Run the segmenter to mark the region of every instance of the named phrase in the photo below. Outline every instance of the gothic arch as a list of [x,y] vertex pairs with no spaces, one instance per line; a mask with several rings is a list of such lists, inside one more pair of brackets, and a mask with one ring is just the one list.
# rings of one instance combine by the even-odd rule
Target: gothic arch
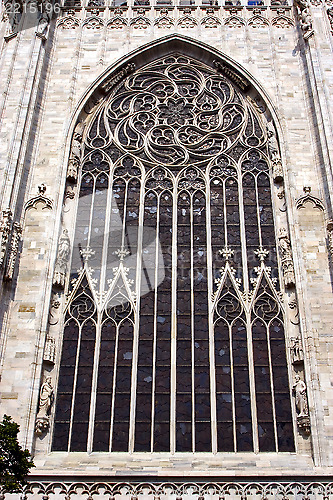
[[[56,264],[56,286],[66,284],[65,331],[58,394],[53,449],[61,451],[293,451],[295,423],[292,419],[290,372],[287,366],[283,316],[285,309],[281,294],[282,280],[289,290],[295,283],[288,232],[282,227],[277,239],[272,204],[272,184],[283,180],[281,154],[269,100],[257,92],[258,84],[242,69],[228,58],[184,37],[170,36],[148,45],[145,50],[136,51],[106,72],[93,84],[81,101],[71,127],[73,132],[67,174],[69,184],[78,183],[76,194],[90,196],[90,205],[79,202],[78,214],[91,222],[76,223],[71,283],[67,276],[69,269],[61,247]],[[94,251],[89,242],[94,232],[103,234]],[[73,394],[66,385],[66,377],[72,377]],[[117,228],[118,235],[109,236],[110,227]],[[83,436],[83,441],[73,442],[72,435]],[[71,349],[76,352],[70,363],[67,358]],[[143,249],[150,255],[144,264]],[[154,384],[147,393],[147,382]],[[280,245],[281,261],[276,254]]]

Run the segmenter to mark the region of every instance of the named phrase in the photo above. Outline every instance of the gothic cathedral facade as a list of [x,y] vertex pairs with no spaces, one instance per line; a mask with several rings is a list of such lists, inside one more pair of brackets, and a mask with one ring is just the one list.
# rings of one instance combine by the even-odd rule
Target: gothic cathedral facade
[[[36,466],[21,497],[25,499],[94,500],[106,495],[111,500],[232,500],[333,499],[333,0],[199,0],[64,0],[60,2],[4,2],[0,28],[1,145],[0,252],[1,291],[0,322],[0,413],[11,415],[20,425],[20,443],[32,453]],[[18,498],[2,490],[1,499]]]

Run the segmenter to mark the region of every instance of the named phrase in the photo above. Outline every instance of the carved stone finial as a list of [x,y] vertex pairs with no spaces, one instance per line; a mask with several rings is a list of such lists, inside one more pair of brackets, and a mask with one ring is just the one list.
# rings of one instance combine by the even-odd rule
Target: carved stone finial
[[295,277],[293,265],[291,245],[287,230],[287,229],[282,227],[280,229],[278,238],[279,242],[279,248],[281,256],[282,264],[284,279],[284,283],[287,289],[295,285]]
[[65,284],[65,278],[66,280],[68,262],[70,254],[70,240],[68,234],[68,230],[64,229],[59,241],[57,258],[56,259],[54,275],[53,280],[53,285],[63,288]]

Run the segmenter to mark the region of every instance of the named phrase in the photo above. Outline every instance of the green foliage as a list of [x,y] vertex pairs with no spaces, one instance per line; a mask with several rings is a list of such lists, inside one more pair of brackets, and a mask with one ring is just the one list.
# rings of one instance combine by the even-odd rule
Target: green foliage
[[34,465],[28,450],[23,450],[21,446],[19,445],[17,437],[19,430],[19,425],[13,421],[10,416],[4,415],[2,422],[0,422],[0,488],[7,492],[16,492],[21,490],[26,483],[25,478]]

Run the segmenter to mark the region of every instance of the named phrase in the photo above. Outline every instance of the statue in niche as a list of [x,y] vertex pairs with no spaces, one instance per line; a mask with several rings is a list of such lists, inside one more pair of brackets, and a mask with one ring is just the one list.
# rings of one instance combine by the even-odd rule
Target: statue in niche
[[301,379],[299,375],[295,375],[295,382],[293,386],[293,390],[295,395],[296,408],[298,413],[297,418],[302,417],[308,417],[308,407],[306,393],[306,386],[305,382]]
[[46,432],[49,428],[49,415],[51,407],[53,403],[53,397],[54,393],[52,385],[52,380],[49,375],[45,380],[41,387],[40,391],[39,408],[35,427],[35,431],[37,435],[41,435]]
[[74,133],[72,143],[71,151],[68,165],[67,176],[67,180],[74,182],[77,180],[78,170],[80,166],[81,160],[81,151],[82,153],[81,146],[83,133],[83,129],[82,124],[78,124]]
[[292,362],[294,365],[298,364],[302,364],[304,360],[304,355],[301,341],[302,340],[298,337],[294,338],[291,338],[292,345],[291,348]]
[[283,178],[283,174],[281,158],[280,158],[278,142],[276,136],[274,125],[270,122],[268,122],[266,127],[268,139],[268,150],[270,158],[272,163],[273,169],[273,178],[275,182],[282,182]]
[[64,229],[59,241],[58,252],[56,261],[55,265],[55,269],[53,281],[53,284],[62,288],[64,287],[67,273],[67,264],[69,259],[70,253],[70,240],[68,234],[68,230]]
[[289,288],[295,284],[295,277],[294,273],[292,257],[292,253],[290,241],[286,228],[281,228],[279,232],[278,241],[279,239],[279,248],[281,256],[284,278],[285,287]]

